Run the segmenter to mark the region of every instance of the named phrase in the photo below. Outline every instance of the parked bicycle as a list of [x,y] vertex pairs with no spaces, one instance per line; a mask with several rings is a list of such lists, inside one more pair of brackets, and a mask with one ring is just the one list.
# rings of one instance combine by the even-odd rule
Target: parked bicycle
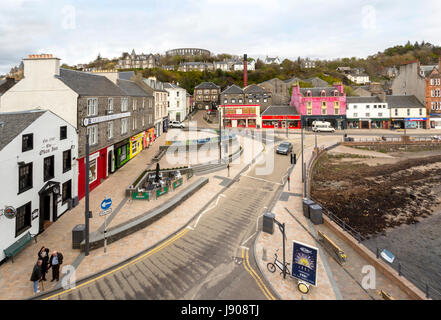
[[[279,250],[276,250],[274,262],[269,262],[267,265],[268,270],[272,273],[274,273],[276,270],[276,266],[280,271],[281,269],[281,274],[283,274],[283,264],[282,262],[278,260],[277,251]],[[285,266],[285,271],[287,275],[290,275],[289,268],[288,269],[289,263],[286,263]]]

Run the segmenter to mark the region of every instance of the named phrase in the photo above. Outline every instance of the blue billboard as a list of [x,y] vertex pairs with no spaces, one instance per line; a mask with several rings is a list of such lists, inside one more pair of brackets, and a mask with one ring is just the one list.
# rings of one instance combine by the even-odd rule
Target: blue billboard
[[312,285],[315,286],[317,285],[317,267],[318,249],[314,247],[295,241],[293,241],[293,247],[292,270],[292,275],[293,277]]

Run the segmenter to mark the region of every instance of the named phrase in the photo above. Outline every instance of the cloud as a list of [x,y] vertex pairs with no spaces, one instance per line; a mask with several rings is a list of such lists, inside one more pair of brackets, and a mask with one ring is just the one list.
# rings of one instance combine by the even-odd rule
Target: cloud
[[[326,1],[318,0],[301,1],[297,0],[212,0],[126,1],[44,0],[14,0],[5,2],[0,13],[0,73],[6,72],[28,54],[42,52],[53,53],[68,64],[85,63],[95,58],[98,53],[109,58],[118,57],[124,51],[129,51],[133,48],[138,52],[151,53],[162,53],[169,49],[179,47],[202,47],[217,53],[248,54],[252,56],[276,55],[282,58],[308,57],[326,59],[341,57],[365,57],[394,45],[423,40],[439,44],[439,16],[441,12],[441,4],[435,0],[412,1],[356,0],[351,1],[341,0]],[[73,20],[72,28],[66,28],[66,23]]]

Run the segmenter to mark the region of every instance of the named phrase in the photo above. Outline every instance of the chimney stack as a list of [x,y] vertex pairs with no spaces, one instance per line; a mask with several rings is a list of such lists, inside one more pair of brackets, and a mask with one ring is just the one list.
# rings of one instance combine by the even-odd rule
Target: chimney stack
[[244,66],[244,88],[247,87],[248,83],[247,66],[247,54],[244,54],[244,62],[243,60]]
[[55,57],[51,54],[30,54],[27,58],[23,59],[24,69],[24,77],[28,78],[39,79],[39,81],[44,81],[45,79],[60,75],[60,59]]

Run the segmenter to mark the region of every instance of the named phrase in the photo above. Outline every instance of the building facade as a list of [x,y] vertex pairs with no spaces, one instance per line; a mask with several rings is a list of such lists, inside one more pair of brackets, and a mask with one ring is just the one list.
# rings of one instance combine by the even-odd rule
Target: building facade
[[277,105],[288,105],[290,102],[290,88],[292,84],[283,81],[278,78],[273,78],[273,79],[257,84],[263,88],[267,91],[271,93],[272,100],[272,104]]
[[234,128],[261,128],[262,126],[260,114],[260,105],[253,105],[242,104],[238,105],[219,105],[221,124],[222,126]]
[[297,112],[296,108],[286,105],[280,106],[270,105],[266,110],[262,112],[261,116],[262,120],[262,128],[267,129],[301,129],[301,116]]
[[2,216],[0,220],[0,262],[5,258],[4,250],[29,232],[33,235],[41,233],[52,223],[78,203],[78,166],[75,160],[78,155],[78,143],[76,129],[71,125],[50,111],[36,109],[9,113],[0,113],[0,152],[1,178],[5,183],[1,186],[0,199],[0,208],[11,207],[16,211],[15,216],[9,218]]
[[175,84],[169,83],[164,83],[164,88],[167,92],[167,106],[168,114],[170,121],[176,121],[181,122],[186,118],[188,114],[187,101],[187,94],[186,90],[182,88]]
[[178,56],[176,55],[185,56],[211,56],[211,52],[209,50],[198,48],[176,48],[178,49],[173,49],[166,51],[166,55],[169,56]]
[[195,87],[193,97],[196,108],[200,110],[216,110],[219,103],[220,96],[221,90],[220,86],[217,85],[212,82],[204,82]]
[[156,68],[159,64],[159,55],[147,54],[142,53],[137,55],[133,49],[131,54],[125,52],[122,54],[122,58],[118,61],[116,68],[120,69],[139,68],[145,69],[146,68]]
[[347,108],[346,113],[348,128],[370,129],[373,128],[390,129],[390,111],[384,95],[384,100],[377,96],[371,96],[369,97],[347,97]]
[[302,117],[302,127],[311,127],[313,121],[317,120],[330,122],[336,129],[342,129],[346,128],[346,95],[342,84],[336,84],[332,87],[314,88],[302,88],[297,84],[292,87],[292,96],[290,106],[296,107],[297,111]]
[[150,77],[146,79],[142,79],[143,86],[148,92],[154,96],[154,105],[155,103],[154,112],[154,124],[156,137],[159,137],[162,133],[167,132],[169,124],[169,120],[167,106],[167,92],[164,88],[164,83],[158,81],[156,77]]
[[395,95],[391,96],[387,96],[386,100],[390,109],[391,126],[396,129],[405,129],[419,128],[424,129],[426,128],[427,118],[426,108],[415,96],[411,95]]
[[197,71],[203,72],[204,71],[212,71],[216,68],[215,67],[213,63],[201,62],[184,62],[179,64],[178,71],[184,72]]

